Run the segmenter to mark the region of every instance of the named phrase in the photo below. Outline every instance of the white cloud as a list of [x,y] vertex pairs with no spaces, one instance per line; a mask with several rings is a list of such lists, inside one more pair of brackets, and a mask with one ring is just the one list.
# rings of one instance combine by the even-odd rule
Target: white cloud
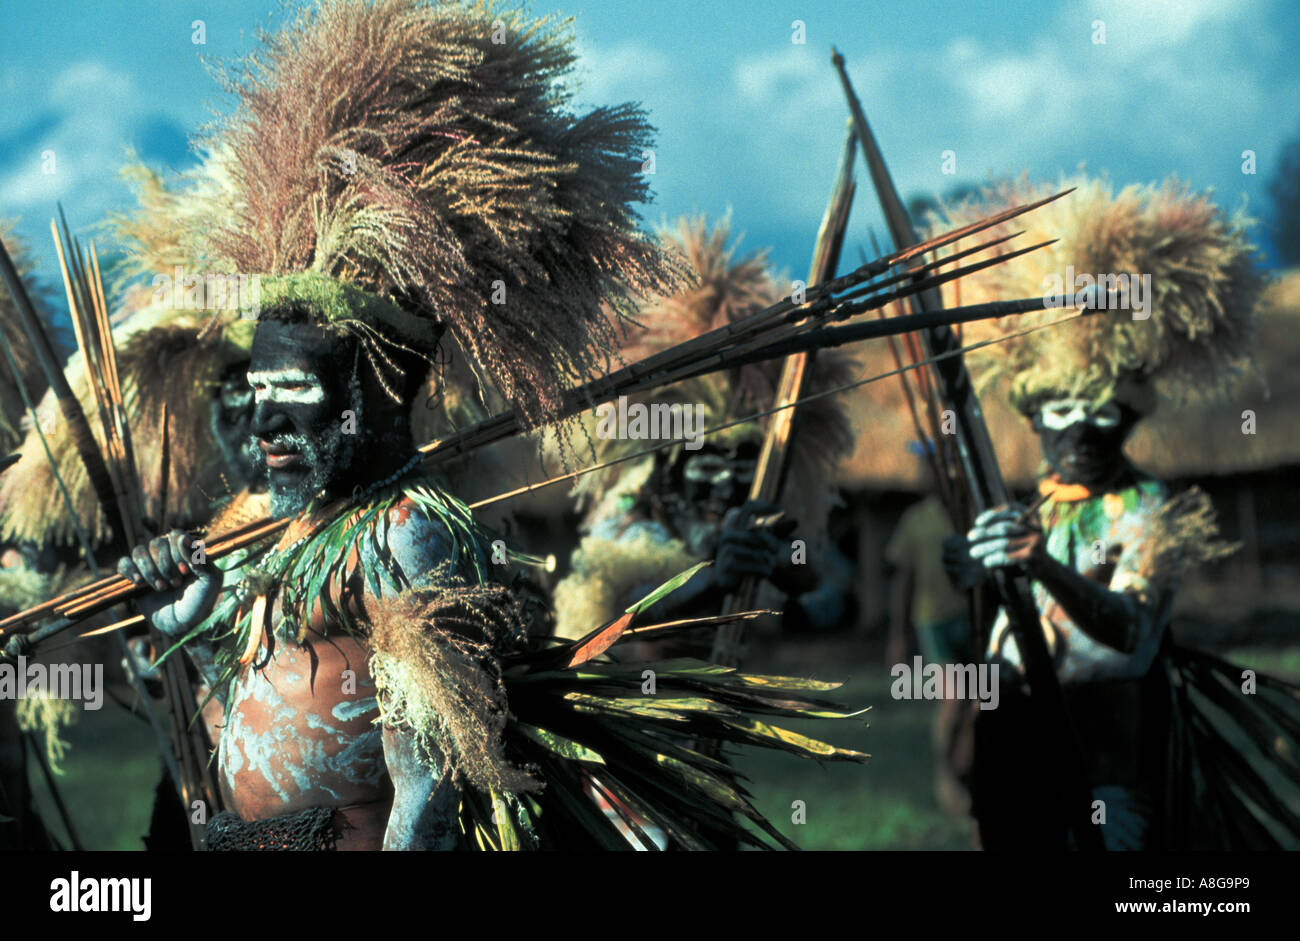
[[[113,188],[103,186],[104,180],[114,180],[123,162],[130,129],[147,112],[143,98],[128,75],[95,61],[82,61],[67,66],[49,81],[44,102],[58,114],[56,123],[23,144],[16,166],[0,179],[0,203],[10,212],[52,214],[55,201],[63,201],[69,210],[87,218],[98,218],[113,200]],[[52,155],[55,173],[46,174],[47,155]]]
[[1252,6],[1242,0],[1145,0],[1137,4],[1130,0],[1100,0],[1071,15],[1071,19],[1103,20],[1109,34],[1116,33],[1123,38],[1122,49],[1134,53],[1141,53],[1151,49],[1164,50],[1204,37],[1206,31],[1227,24],[1239,24],[1243,18],[1253,18],[1264,5],[1256,3]]
[[733,71],[734,85],[742,100],[749,104],[766,105],[777,99],[785,99],[809,91],[809,86],[823,84],[817,79],[825,79],[828,74],[828,66],[824,56],[815,55],[814,46],[787,44],[777,51],[763,53],[740,59]]
[[648,93],[672,80],[673,64],[669,56],[661,50],[639,42],[627,41],[606,48],[579,40],[578,44],[577,97],[579,101],[591,104],[604,104],[645,98]]
[[137,109],[138,91],[132,78],[124,72],[114,70],[97,61],[83,61],[71,64],[56,76],[49,88],[48,101],[52,106],[74,110],[82,110],[92,103],[96,105],[109,104],[118,108]]

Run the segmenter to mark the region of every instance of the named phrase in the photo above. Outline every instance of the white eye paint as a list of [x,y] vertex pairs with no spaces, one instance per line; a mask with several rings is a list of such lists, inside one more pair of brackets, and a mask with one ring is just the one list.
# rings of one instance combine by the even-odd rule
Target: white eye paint
[[1061,400],[1047,403],[1041,410],[1041,416],[1043,427],[1053,431],[1059,431],[1088,418],[1084,403],[1078,400]]
[[1121,418],[1121,413],[1119,407],[1113,403],[1110,403],[1089,417],[1090,422],[1097,427],[1104,428],[1116,427],[1119,423]]
[[256,402],[268,401],[280,404],[319,404],[325,400],[325,389],[319,377],[297,369],[284,369],[255,372],[249,372],[247,378]]
[[1121,418],[1120,408],[1113,403],[1109,403],[1098,411],[1089,413],[1087,400],[1071,399],[1064,399],[1049,402],[1043,406],[1040,413],[1043,426],[1048,430],[1059,431],[1077,423],[1086,422],[1098,428],[1110,428],[1118,425]]

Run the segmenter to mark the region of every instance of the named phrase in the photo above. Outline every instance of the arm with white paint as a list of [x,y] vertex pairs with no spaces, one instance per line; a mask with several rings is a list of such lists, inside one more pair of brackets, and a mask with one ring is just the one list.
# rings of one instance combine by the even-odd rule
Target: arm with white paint
[[1159,630],[1165,597],[1152,591],[1136,574],[1138,547],[1128,547],[1122,555],[1117,572],[1105,584],[1062,563],[1048,553],[1044,534],[1035,517],[1027,518],[1025,508],[1013,505],[987,511],[978,517],[968,535],[970,556],[990,570],[1002,567],[1018,567],[1043,586],[1060,607],[1049,613],[1056,627],[1068,633],[1075,627],[1099,644],[1124,654],[1133,653],[1141,643]]
[[[452,850],[456,848],[459,830],[459,790],[446,773],[447,763],[442,754],[433,754],[416,742],[416,734],[408,728],[385,726],[382,737],[385,763],[394,789],[393,805],[382,846],[386,850]],[[409,584],[419,584],[424,576],[452,558],[453,544],[444,525],[417,512],[410,512],[387,528],[387,550]]]

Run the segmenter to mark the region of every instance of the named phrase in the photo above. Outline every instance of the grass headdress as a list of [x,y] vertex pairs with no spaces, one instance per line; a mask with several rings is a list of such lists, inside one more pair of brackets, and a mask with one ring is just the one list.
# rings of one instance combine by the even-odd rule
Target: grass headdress
[[[1142,297],[1143,309],[1119,309],[1005,341],[970,359],[981,367],[983,383],[1005,379],[1010,400],[1022,413],[1031,414],[1046,397],[1085,398],[1098,405],[1117,398],[1144,414],[1154,408],[1158,396],[1175,400],[1218,391],[1247,364],[1255,304],[1263,283],[1243,218],[1230,218],[1209,197],[1170,180],[1160,185],[1129,185],[1117,193],[1104,181],[1080,177],[1047,187],[1022,181],[988,188],[980,199],[946,211],[954,226],[1014,202],[1069,186],[1078,187],[1072,194],[1003,226],[1003,234],[1026,229],[1017,245],[1057,238],[1056,243],[960,280],[960,288],[946,287],[950,304],[957,289],[964,304],[1052,293],[1059,286],[1072,295],[1085,275],[1095,280],[1120,275],[1149,280],[1150,295]],[[1007,333],[1024,330],[1033,321],[1020,317],[996,324]],[[1059,319],[1061,311],[1046,311],[1038,319]]]

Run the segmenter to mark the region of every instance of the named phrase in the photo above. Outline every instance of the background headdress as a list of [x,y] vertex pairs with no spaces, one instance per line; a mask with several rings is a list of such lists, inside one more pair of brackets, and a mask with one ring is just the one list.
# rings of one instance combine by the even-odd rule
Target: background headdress
[[432,354],[428,339],[445,327],[474,367],[535,425],[556,413],[563,388],[606,367],[617,336],[604,310],[626,315],[632,297],[667,288],[676,280],[672,262],[639,231],[633,205],[649,196],[641,167],[652,133],[641,110],[629,104],[574,113],[567,79],[576,59],[568,21],[539,20],[492,2],[436,4],[414,0],[325,0],[264,40],[264,47],[225,72],[226,85],[240,101],[235,112],[211,126],[197,143],[221,171],[207,183],[228,202],[211,215],[182,213],[168,240],[220,270],[284,277],[314,271],[385,298],[415,317],[403,329],[384,325],[384,339]]
[[[188,527],[206,522],[214,499],[227,495],[237,483],[222,478],[230,475],[211,425],[211,405],[226,367],[248,360],[248,330],[213,331],[204,312],[157,307],[139,311],[115,331],[118,365],[140,479],[145,493],[144,514],[160,520],[163,414],[166,405],[168,442],[167,522]],[[35,428],[28,427],[20,459],[0,480],[0,539],[69,546],[77,545],[76,531]],[[112,538],[106,508],[101,506],[51,392],[37,404],[38,415],[51,417],[45,436],[78,515],[94,544]],[[64,372],[86,415],[101,449],[105,438],[79,351],[70,358]]]
[[[46,389],[46,381],[23,327],[15,303],[7,290],[0,289],[0,325],[27,393],[35,404]],[[0,359],[0,458],[18,448],[23,438],[22,424],[26,413],[23,400],[8,364]],[[42,293],[32,284],[32,268],[25,245],[17,239],[8,224],[0,221],[0,235],[12,258],[21,278],[28,284],[28,293],[38,314],[47,325],[51,321]]]
[[[1256,301],[1263,284],[1254,247],[1246,237],[1247,219],[1229,218],[1209,197],[1171,180],[1159,185],[1129,185],[1116,194],[1107,182],[1078,176],[1047,187],[1022,181],[987,188],[978,199],[947,209],[945,225],[959,225],[1007,205],[1074,185],[1077,191],[1003,227],[1003,234],[1024,230],[1016,245],[1058,238],[1056,243],[960,280],[960,287],[945,286],[946,301],[973,304],[1001,298],[1039,296],[1053,292],[1052,275],[1063,283],[1071,266],[1075,275],[1150,275],[1149,318],[1136,320],[1131,310],[1116,310],[1007,341],[971,357],[983,384],[1003,380],[1013,405],[1027,415],[1046,397],[1079,397],[1099,404],[1116,397],[1144,413],[1154,408],[1157,395],[1177,400],[1221,391],[1247,365]],[[1064,315],[1058,310],[969,329],[968,341],[1001,331],[1004,335]],[[1062,284],[1067,295],[1075,292],[1075,283]]]
[[[665,250],[685,258],[690,281],[678,291],[645,299],[634,316],[641,327],[631,327],[620,353],[630,363],[742,318],[781,300],[784,286],[770,268],[765,250],[737,256],[738,240],[732,242],[728,218],[710,225],[705,216],[681,217],[672,228],[659,233]],[[778,359],[691,379],[653,394],[654,403],[681,403],[704,408],[704,429],[773,408],[783,365]],[[827,478],[853,443],[841,396],[828,396],[799,407],[797,420],[799,429],[787,493],[802,494],[826,490]],[[815,358],[807,395],[847,382],[853,363],[837,350],[822,350]],[[617,479],[637,476],[624,464],[584,476],[574,491],[586,501],[599,500]],[[748,439],[761,441],[767,418],[734,426],[706,438],[706,442],[726,446]],[[597,438],[593,433],[598,463],[646,449],[648,442],[623,438]]]

